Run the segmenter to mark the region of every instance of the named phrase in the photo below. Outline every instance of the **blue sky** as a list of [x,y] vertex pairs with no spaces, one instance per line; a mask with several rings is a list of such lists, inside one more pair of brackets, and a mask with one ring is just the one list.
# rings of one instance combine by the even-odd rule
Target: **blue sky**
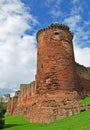
[[50,24],[54,22],[57,22],[65,24],[69,26],[75,35],[75,40],[77,40],[76,44],[80,44],[78,45],[83,48],[88,46],[89,47],[90,47],[89,38],[90,38],[89,34],[90,26],[90,8],[89,10],[90,1],[88,0],[56,0],[38,0],[22,0],[22,1],[28,9],[29,13],[32,14],[37,21],[38,22],[36,26],[35,25],[32,31],[27,31],[28,34],[32,34],[32,33],[37,31],[39,28],[46,27]]
[[21,83],[29,83],[35,79],[36,69],[36,55],[37,51],[36,32],[41,28],[46,27],[50,24],[56,22],[68,25],[70,28],[70,30],[74,33],[73,46],[74,44],[75,59],[77,62],[85,66],[90,66],[90,9],[89,4],[90,6],[90,0],[0,0],[0,95],[2,95],[5,93],[11,93],[11,95],[17,90],[18,90]]

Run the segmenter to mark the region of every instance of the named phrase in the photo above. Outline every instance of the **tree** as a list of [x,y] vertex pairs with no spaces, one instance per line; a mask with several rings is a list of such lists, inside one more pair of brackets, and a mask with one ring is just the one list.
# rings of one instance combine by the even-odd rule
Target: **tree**
[[4,97],[2,95],[0,98],[0,104],[4,101]]
[[4,94],[4,101],[7,102],[9,97],[11,96],[9,95],[11,94],[8,93]]
[[2,129],[5,123],[4,117],[5,111],[6,113],[7,104],[7,100],[8,94],[4,94],[6,95],[0,97],[0,129]]
[[4,96],[0,96],[0,104],[5,111],[6,111],[7,107],[7,101],[5,97]]
[[5,121],[4,120],[4,115],[6,111],[4,109],[1,105],[0,103],[0,129],[2,129],[4,125]]

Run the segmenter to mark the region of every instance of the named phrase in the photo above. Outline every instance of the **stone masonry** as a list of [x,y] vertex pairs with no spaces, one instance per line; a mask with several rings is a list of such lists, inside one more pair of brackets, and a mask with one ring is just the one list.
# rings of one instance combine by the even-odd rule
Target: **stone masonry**
[[[37,67],[36,80],[29,84],[21,84],[20,86],[20,90],[15,92],[15,96],[11,98],[11,97],[8,98],[7,111],[7,113],[14,115],[18,115],[27,116],[31,122],[49,123],[60,119],[69,116],[79,113],[83,108],[79,106],[79,101],[82,96],[90,96],[90,69],[89,67],[87,68],[75,62],[74,56],[73,45],[73,34],[72,34],[67,26],[62,24],[51,24],[48,28],[42,29],[37,32],[36,38],[38,43],[37,52]],[[90,109],[90,107],[89,106],[84,109]]]

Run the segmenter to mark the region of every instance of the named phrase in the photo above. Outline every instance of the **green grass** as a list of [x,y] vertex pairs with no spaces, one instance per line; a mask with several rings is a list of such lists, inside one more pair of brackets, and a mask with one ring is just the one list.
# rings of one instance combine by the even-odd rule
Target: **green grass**
[[63,119],[53,123],[47,124],[30,123],[29,122],[27,118],[26,117],[14,116],[7,115],[5,116],[5,120],[6,124],[4,129],[2,130],[90,130],[90,111],[87,111],[83,112],[77,115],[66,118]]
[[88,97],[80,101],[80,105],[86,105],[90,104],[90,97]]

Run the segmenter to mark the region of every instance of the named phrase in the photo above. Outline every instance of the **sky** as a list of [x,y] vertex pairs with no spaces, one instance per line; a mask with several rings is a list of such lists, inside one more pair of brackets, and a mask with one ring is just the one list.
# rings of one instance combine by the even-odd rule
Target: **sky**
[[59,23],[64,24],[70,27],[70,29],[74,34],[73,42],[75,57],[76,62],[89,68],[90,64],[90,9],[89,4],[90,6],[90,0],[0,0],[0,96],[1,96],[6,93],[11,93],[9,94],[13,95],[15,91],[19,89],[20,85],[21,84],[25,84],[29,83],[34,80],[35,80],[36,69],[37,53],[37,48],[36,33],[40,28],[44,28],[51,24],[52,23]]

